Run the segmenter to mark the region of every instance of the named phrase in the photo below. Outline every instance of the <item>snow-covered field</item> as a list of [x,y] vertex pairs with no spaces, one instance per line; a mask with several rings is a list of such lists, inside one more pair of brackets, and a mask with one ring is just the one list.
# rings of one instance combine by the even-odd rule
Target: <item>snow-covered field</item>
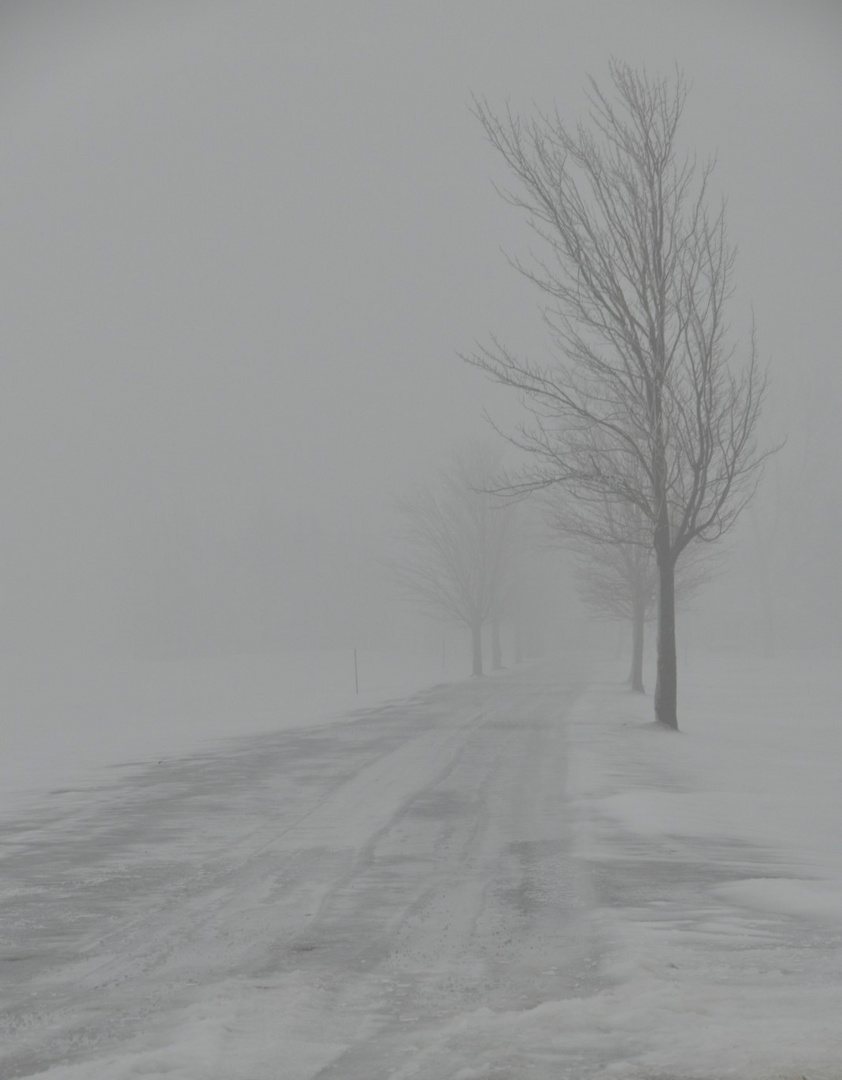
[[[842,884],[842,724],[839,662],[836,656],[784,656],[773,659],[706,656],[692,659],[680,679],[680,738],[660,740],[629,728],[651,720],[651,699],[624,694],[622,686],[595,691],[587,706],[592,718],[598,722],[601,738],[584,759],[579,784],[601,793],[600,808],[637,834],[680,837],[708,834],[762,846],[772,845],[814,877]],[[610,773],[620,766],[628,782],[640,768],[653,768],[670,775],[675,785],[670,791],[641,782],[615,784]],[[833,909],[842,918],[842,906]],[[593,771],[586,775],[587,761]]]
[[830,1078],[842,1077],[842,725],[840,721],[838,664],[834,657],[786,656],[771,660],[743,657],[691,657],[680,684],[680,736],[651,727],[651,699],[632,696],[617,682],[604,681],[581,699],[571,729],[571,790],[579,809],[579,847],[591,868],[603,937],[613,945],[604,972],[615,984],[589,1001],[561,1006],[556,1021],[623,1039],[638,1048],[633,1061],[614,1075],[642,1077]]
[[443,671],[440,655],[360,651],[357,662],[359,694],[356,690],[353,649],[270,652],[172,660],[142,660],[78,652],[4,655],[0,660],[0,729],[4,751],[0,757],[0,813],[12,811],[53,789],[90,787],[114,776],[113,768],[143,766],[169,756],[205,748],[220,739],[311,725],[388,698],[404,696],[456,674]]
[[[88,1080],[166,1077],[172,1080],[375,1080],[397,1076],[441,1080],[501,1052],[505,1062],[522,1062],[522,1048],[496,1036],[493,1021],[580,990],[578,974],[595,963],[571,847],[564,778],[567,709],[584,682],[582,672],[545,673],[529,668],[482,680],[465,680],[358,713],[353,721],[256,737],[152,767],[106,793],[107,800],[5,835],[0,928],[0,1076]],[[557,1080],[565,1049],[548,1046],[540,1076]]]
[[[297,709],[283,713],[289,730],[127,774],[125,788],[103,787],[101,803],[7,837],[6,940],[0,953],[9,981],[1,1016],[13,1075],[73,1080],[166,1077],[176,1080],[327,1080],[716,1080],[838,1080],[842,1075],[842,735],[833,657],[692,657],[681,676],[679,736],[651,725],[651,698],[629,694],[618,669],[606,664],[583,693],[587,662],[569,657],[565,672],[530,666],[483,680],[465,680],[325,728],[292,729],[324,714],[302,686]],[[208,671],[219,731],[197,723],[187,732],[194,741],[247,732],[223,726],[247,677]],[[147,730],[144,754],[153,761],[164,752]]]

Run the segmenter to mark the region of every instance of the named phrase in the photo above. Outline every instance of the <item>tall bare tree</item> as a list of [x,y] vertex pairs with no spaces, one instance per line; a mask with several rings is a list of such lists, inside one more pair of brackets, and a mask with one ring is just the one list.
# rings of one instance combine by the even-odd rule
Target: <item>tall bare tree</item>
[[430,615],[466,625],[472,633],[472,674],[483,675],[482,628],[491,622],[493,631],[493,666],[500,666],[498,627],[506,604],[514,543],[512,508],[490,493],[499,455],[483,444],[455,457],[452,466],[440,474],[437,484],[420,486],[408,497],[399,500],[397,507],[401,523],[399,538],[404,546],[401,554],[389,563],[394,577],[404,595],[421,604]]
[[558,357],[545,363],[521,358],[496,340],[466,359],[524,396],[532,416],[512,440],[533,456],[534,466],[512,483],[523,491],[559,484],[574,499],[624,501],[636,506],[647,525],[658,568],[658,647],[655,715],[663,725],[678,729],[675,605],[675,565],[692,541],[715,541],[732,526],[754,492],[763,456],[757,449],[756,429],[766,384],[752,336],[747,355],[740,363],[726,339],[725,307],[731,293],[734,252],[727,238],[724,206],[708,209],[712,163],[702,165],[679,150],[678,133],[686,98],[684,77],[655,78],[615,61],[610,68],[612,95],[590,80],[590,122],[567,128],[557,112],[530,119],[495,114],[484,100],[476,102],[476,112],[492,145],[502,156],[517,183],[503,195],[525,214],[544,251],[527,265],[514,259],[514,265],[547,297],[544,312]]

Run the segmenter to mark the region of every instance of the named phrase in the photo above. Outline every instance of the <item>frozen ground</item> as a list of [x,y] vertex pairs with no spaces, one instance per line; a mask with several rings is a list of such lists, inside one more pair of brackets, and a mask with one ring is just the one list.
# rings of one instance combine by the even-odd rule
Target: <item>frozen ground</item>
[[[505,1021],[589,988],[598,957],[588,927],[588,900],[571,851],[570,819],[566,809],[566,712],[577,690],[577,680],[528,671],[438,688],[406,701],[364,711],[350,722],[256,737],[134,774],[96,800],[80,801],[74,812],[27,822],[5,833],[0,964],[4,988],[0,1027],[0,1075],[107,1080],[155,1076],[195,1080],[290,1080],[468,1076],[490,1051],[516,1066],[524,1060],[522,1044],[507,1045]],[[538,1077],[557,1077],[568,1053],[546,1038],[527,1052]]]
[[[836,657],[782,657],[775,659],[692,657],[683,677],[680,737],[650,726],[651,701],[632,698],[621,686],[605,681],[580,701],[571,725],[572,794],[578,801],[578,848],[586,857],[602,942],[610,943],[602,973],[615,984],[582,1004],[578,1019],[583,1028],[596,1024],[626,1043],[629,1061],[609,1074],[626,1077],[838,1080],[842,1075],[842,730]],[[559,1009],[559,1022],[573,1022],[569,1008]]]
[[112,785],[42,802],[36,816],[6,820],[0,899],[0,1076],[84,1080],[166,1077],[175,1080],[679,1080],[838,1080],[842,1073],[842,744],[832,661],[691,660],[682,684],[681,736],[650,727],[651,701],[632,697],[605,668],[585,692],[582,667],[553,671],[535,667],[435,689],[323,726],[254,736],[116,776]]
[[359,694],[356,690],[353,649],[312,651],[285,651],[164,660],[143,660],[78,652],[10,654],[0,657],[0,729],[4,746],[0,761],[0,815],[53,788],[83,788],[103,782],[103,767],[129,769],[210,745],[214,740],[317,723],[351,709],[411,693],[455,675],[457,668],[443,672],[440,656],[362,651],[358,655]]

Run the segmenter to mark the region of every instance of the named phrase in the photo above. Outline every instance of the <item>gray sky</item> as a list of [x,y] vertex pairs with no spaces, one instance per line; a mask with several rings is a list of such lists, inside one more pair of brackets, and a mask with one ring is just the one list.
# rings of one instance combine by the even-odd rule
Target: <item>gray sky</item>
[[[257,603],[267,634],[301,618],[310,591],[324,615],[352,636],[350,611],[373,585],[369,558],[388,527],[388,499],[411,479],[427,475],[461,434],[483,431],[482,407],[507,422],[515,405],[454,357],[493,330],[522,351],[542,347],[536,299],[499,254],[527,243],[522,223],[491,189],[501,171],[468,108],[471,91],[522,110],[556,101],[566,117],[581,115],[586,74],[603,77],[611,54],[658,71],[681,65],[693,85],[683,130],[688,145],[720,154],[718,172],[740,256],[734,325],[743,328],[751,304],[783,406],[805,380],[825,403],[840,397],[842,5],[834,3],[292,3],[7,3],[0,10],[3,352],[0,415],[6,641],[12,644],[81,625],[100,637],[155,634],[161,618],[250,621]],[[255,567],[275,565],[276,591],[268,596]],[[328,604],[341,579],[347,592]]]

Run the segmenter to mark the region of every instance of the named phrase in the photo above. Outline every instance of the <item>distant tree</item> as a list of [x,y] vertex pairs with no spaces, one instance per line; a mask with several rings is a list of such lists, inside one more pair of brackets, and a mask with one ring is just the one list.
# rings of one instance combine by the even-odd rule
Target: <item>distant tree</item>
[[[657,567],[645,520],[636,505],[626,502],[611,503],[607,500],[589,504],[585,510],[580,506],[569,507],[551,496],[543,501],[551,541],[572,553],[577,568],[577,587],[581,599],[596,616],[628,621],[632,629],[632,655],[629,682],[632,691],[644,693],[643,672],[645,625],[656,615],[658,588]],[[716,566],[707,546],[694,544],[676,570],[676,600],[679,605],[688,600],[695,590],[712,576]]]
[[[754,599],[759,605],[759,629],[763,652],[768,657],[775,657],[781,636],[794,644],[793,629],[786,624],[789,617],[806,607],[816,582],[831,605],[828,582],[839,578],[827,573],[828,507],[838,507],[840,487],[836,445],[837,398],[811,377],[809,371],[782,372],[765,418],[779,431],[787,429],[786,448],[772,461],[765,484],[750,508],[750,535],[744,538],[743,583],[754,582]],[[803,635],[806,626],[799,625],[794,633]],[[819,620],[807,619],[817,628]]]
[[675,566],[692,542],[716,540],[732,527],[754,492],[763,459],[757,448],[756,433],[766,382],[757,357],[753,332],[746,361],[738,365],[726,341],[725,307],[730,296],[734,253],[727,239],[724,208],[707,209],[711,167],[679,153],[678,131],[687,95],[683,78],[652,78],[616,61],[611,65],[612,97],[591,80],[590,123],[567,128],[557,112],[525,121],[510,112],[496,116],[484,100],[475,106],[488,138],[514,175],[516,187],[503,195],[524,212],[546,253],[527,265],[514,261],[517,268],[548,298],[544,312],[558,355],[544,363],[521,358],[495,340],[466,359],[521,395],[533,418],[511,439],[535,461],[510,487],[525,492],[558,484],[570,497],[632,503],[646,523],[658,571],[658,637],[655,715],[659,723],[678,728],[675,599]]
[[396,505],[401,524],[398,536],[403,551],[389,563],[395,581],[405,596],[421,605],[430,615],[463,624],[471,630],[473,675],[483,675],[482,629],[491,622],[493,666],[500,667],[499,622],[505,611],[514,542],[512,508],[490,493],[499,455],[483,444],[455,457],[451,467],[441,472],[436,485],[422,485]]
[[633,692],[644,693],[643,672],[645,623],[653,617],[657,595],[657,572],[651,549],[625,543],[580,549],[576,553],[578,568],[578,589],[581,599],[595,614],[629,621],[632,628],[632,653],[629,684]]

